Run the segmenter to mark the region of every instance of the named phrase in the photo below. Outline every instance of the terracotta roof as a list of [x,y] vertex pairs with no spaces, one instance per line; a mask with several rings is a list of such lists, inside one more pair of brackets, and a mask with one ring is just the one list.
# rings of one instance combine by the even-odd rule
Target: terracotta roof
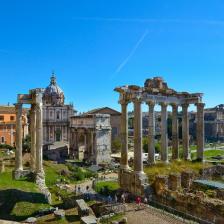
[[[15,107],[14,106],[0,105],[0,114],[15,114]],[[30,110],[28,108],[23,108],[23,113],[26,113]]]

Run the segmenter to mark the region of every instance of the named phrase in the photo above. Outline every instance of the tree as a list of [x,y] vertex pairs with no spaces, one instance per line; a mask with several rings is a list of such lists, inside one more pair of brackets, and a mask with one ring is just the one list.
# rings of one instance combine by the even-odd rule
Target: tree
[[30,152],[31,148],[31,137],[32,136],[28,135],[23,139],[23,152]]
[[113,140],[112,143],[112,152],[117,153],[115,152],[120,152],[121,151],[122,143],[121,145],[121,140],[118,138],[117,138]]

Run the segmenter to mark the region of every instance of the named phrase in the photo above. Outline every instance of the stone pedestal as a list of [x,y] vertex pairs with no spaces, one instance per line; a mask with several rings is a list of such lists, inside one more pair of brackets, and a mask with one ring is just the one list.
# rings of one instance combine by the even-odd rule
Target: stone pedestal
[[119,182],[122,189],[126,191],[130,192],[135,195],[145,196],[144,195],[145,190],[148,185],[148,179],[145,173],[136,173],[131,170],[123,170],[121,169],[119,173]]
[[192,171],[185,171],[181,173],[181,184],[182,188],[185,188],[189,190],[192,184],[193,176],[194,176]]
[[178,174],[170,174],[168,178],[168,189],[174,191],[175,191],[181,188],[181,176]]
[[168,177],[164,175],[160,175],[156,176],[156,178],[154,184],[154,189],[157,195],[162,195],[164,192],[168,187]]

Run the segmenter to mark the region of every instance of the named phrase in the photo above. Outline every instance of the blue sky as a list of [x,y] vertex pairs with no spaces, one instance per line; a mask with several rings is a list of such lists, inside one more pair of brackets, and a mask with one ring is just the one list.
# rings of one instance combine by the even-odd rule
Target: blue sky
[[52,70],[56,73],[59,86],[65,91],[66,102],[73,102],[76,109],[82,112],[96,107],[107,106],[119,109],[117,93],[113,92],[114,87],[127,84],[143,85],[145,79],[155,76],[162,76],[167,81],[169,86],[179,91],[204,92],[204,100],[208,108],[224,102],[223,98],[224,74],[224,1],[194,0],[173,0],[167,1],[133,0],[59,0],[0,0],[0,75],[1,79],[0,98],[0,104],[15,103],[17,93],[26,93],[30,88],[47,87]]

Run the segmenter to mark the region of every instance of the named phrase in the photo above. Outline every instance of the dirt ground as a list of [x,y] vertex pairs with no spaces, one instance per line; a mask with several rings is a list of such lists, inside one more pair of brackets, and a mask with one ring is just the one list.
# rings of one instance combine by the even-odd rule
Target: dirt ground
[[142,206],[140,210],[135,211],[136,207],[136,205],[134,204],[127,204],[127,210],[128,210],[125,215],[127,217],[128,223],[129,224],[178,224],[189,223],[165,213],[162,212],[150,207]]

